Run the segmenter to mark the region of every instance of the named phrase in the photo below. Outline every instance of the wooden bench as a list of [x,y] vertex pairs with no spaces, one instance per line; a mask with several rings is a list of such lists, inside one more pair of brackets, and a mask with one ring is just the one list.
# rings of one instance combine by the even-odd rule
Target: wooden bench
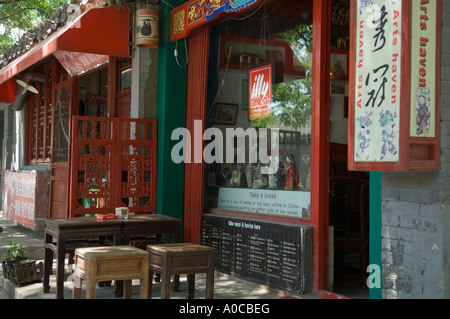
[[81,295],[82,279],[86,280],[86,299],[95,299],[96,282],[100,281],[119,280],[124,280],[124,299],[131,299],[131,279],[140,279],[140,295],[141,299],[147,299],[149,290],[148,286],[149,280],[149,254],[144,250],[131,246],[105,246],[101,247],[79,248],[75,250],[75,271],[73,295],[73,299],[80,299]]
[[[173,244],[148,245],[147,249],[150,259],[149,278],[152,278],[154,272],[161,274],[161,299],[168,299],[170,290],[170,279],[171,275],[176,275],[187,274],[188,285],[187,298],[194,299],[195,281],[195,273],[206,273],[206,299],[212,299],[214,294],[214,249],[210,247],[188,243],[175,243]],[[151,299],[152,282],[150,279],[149,284],[149,295]]]

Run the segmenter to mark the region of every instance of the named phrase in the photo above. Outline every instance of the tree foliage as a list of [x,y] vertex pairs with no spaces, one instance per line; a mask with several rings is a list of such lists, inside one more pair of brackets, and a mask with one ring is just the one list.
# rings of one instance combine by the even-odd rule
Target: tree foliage
[[70,0],[0,0],[0,52],[2,52],[9,48],[27,31],[35,27],[38,23],[51,18],[51,14],[55,12],[66,3]]
[[310,123],[311,113],[312,79],[312,26],[308,25],[300,25],[297,27],[281,34],[281,35],[290,46],[296,56],[304,67],[306,72],[304,78],[292,81],[288,81],[274,85],[273,90],[273,116],[268,118],[252,120],[252,125],[256,127],[263,127],[270,128],[274,126],[278,123],[295,130],[306,127]]

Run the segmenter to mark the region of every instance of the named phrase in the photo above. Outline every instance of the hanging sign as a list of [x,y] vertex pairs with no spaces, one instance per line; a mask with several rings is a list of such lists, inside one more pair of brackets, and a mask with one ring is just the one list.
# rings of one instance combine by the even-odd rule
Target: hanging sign
[[249,69],[249,120],[265,118],[272,116],[272,87],[273,65],[271,64],[258,67]]
[[105,55],[86,53],[75,52],[65,51],[60,50],[53,53],[56,58],[58,59],[61,64],[70,75],[72,77],[76,76],[92,68],[96,67],[109,61],[109,56]]
[[185,38],[189,35],[192,30],[215,19],[224,13],[234,13],[242,11],[257,3],[261,2],[261,0],[191,0],[173,9],[171,13],[172,18],[171,35],[171,40],[174,41]]
[[349,123],[349,161],[348,166],[350,170],[383,171],[436,170],[440,168],[440,96],[441,14],[442,0],[387,1],[383,0],[352,1],[352,27],[351,32],[353,40],[350,56],[351,55]]
[[410,136],[415,137],[434,138],[436,135],[436,127],[434,123],[436,115],[436,66],[435,59],[437,52],[436,46],[437,42],[437,1],[412,1],[411,52],[411,99]]
[[356,67],[353,85],[355,89],[354,100],[354,149],[353,156],[355,162],[399,162],[400,112],[401,72],[402,42],[401,36],[402,18],[402,1],[379,1],[357,1],[356,22],[357,47],[356,52]]

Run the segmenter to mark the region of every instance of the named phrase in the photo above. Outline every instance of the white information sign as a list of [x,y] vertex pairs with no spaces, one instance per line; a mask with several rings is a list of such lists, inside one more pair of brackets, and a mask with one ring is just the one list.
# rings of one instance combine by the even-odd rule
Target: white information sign
[[311,196],[309,191],[291,191],[260,189],[232,188],[221,188],[219,191],[218,208],[225,210],[244,212],[291,217],[305,218],[310,219],[310,198]]

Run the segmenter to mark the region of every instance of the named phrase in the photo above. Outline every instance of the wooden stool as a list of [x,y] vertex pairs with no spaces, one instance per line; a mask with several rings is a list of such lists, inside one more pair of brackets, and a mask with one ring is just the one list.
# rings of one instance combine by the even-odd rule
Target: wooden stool
[[126,300],[131,298],[131,279],[140,279],[140,295],[141,299],[148,299],[149,254],[144,250],[131,246],[106,246],[103,247],[79,248],[75,250],[75,262],[76,266],[75,273],[75,283],[73,291],[73,299],[80,299],[82,283],[82,279],[86,279],[86,299],[95,299],[96,281],[124,280],[124,292],[123,296]]
[[[154,272],[160,273],[162,281],[161,286],[161,298],[168,299],[170,290],[170,276],[173,275],[187,274],[188,286],[187,299],[194,299],[195,277],[195,273],[206,273],[206,299],[212,299],[214,292],[214,249],[210,247],[188,243],[176,243],[172,244],[148,245],[147,250],[150,255],[150,261],[149,278],[152,278]],[[149,282],[149,295],[151,299],[152,279]]]

